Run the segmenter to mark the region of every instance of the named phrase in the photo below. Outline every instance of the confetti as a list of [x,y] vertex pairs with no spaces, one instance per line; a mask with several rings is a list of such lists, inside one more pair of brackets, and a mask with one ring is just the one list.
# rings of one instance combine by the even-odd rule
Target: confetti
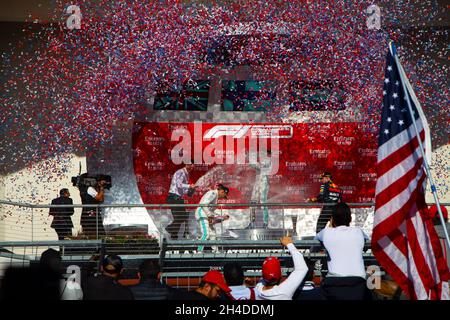
[[[67,30],[67,1],[56,0],[50,22],[32,12],[29,16],[24,39],[18,44],[10,44],[9,51],[2,52],[0,109],[0,162],[3,172],[13,172],[20,168],[32,167],[35,174],[53,172],[55,179],[62,177],[70,161],[63,156],[72,153],[89,155],[112,140],[112,126],[119,121],[131,119],[134,114],[144,112],[148,96],[169,91],[198,79],[210,79],[218,74],[232,73],[236,66],[250,66],[256,80],[269,81],[275,96],[266,112],[270,121],[305,121],[305,114],[292,108],[297,98],[292,92],[292,81],[318,82],[318,89],[330,90],[322,80],[327,79],[333,84],[328,107],[308,114],[306,121],[317,122],[331,120],[325,111],[334,104],[343,105],[347,121],[364,121],[368,132],[378,131],[382,98],[381,94],[384,69],[384,59],[390,38],[395,41],[403,64],[431,125],[434,148],[448,144],[449,89],[448,45],[448,28],[424,27],[442,15],[442,10],[435,1],[398,1],[379,1],[382,17],[380,30],[369,30],[366,25],[368,1],[207,1],[108,1],[77,1],[82,13],[81,29]],[[58,156],[62,159],[60,168],[51,168],[44,160]],[[262,95],[255,105],[268,98]]]

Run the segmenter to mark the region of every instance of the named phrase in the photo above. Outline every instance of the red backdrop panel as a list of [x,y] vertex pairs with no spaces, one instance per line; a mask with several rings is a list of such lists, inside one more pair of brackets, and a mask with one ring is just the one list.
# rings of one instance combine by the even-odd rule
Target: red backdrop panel
[[[376,178],[375,170],[377,143],[375,134],[366,132],[361,124],[353,123],[284,124],[278,124],[292,126],[292,137],[279,139],[279,169],[277,173],[269,177],[269,192],[267,202],[279,203],[294,202],[303,202],[306,198],[316,196],[320,185],[319,177],[322,171],[332,171],[334,181],[343,189],[343,199],[347,202],[373,202]],[[173,173],[183,166],[174,164],[170,157],[172,148],[180,141],[171,141],[172,131],[181,128],[186,128],[194,139],[194,123],[152,123],[136,122],[133,131],[134,169],[139,190],[144,203],[164,203],[167,195]],[[197,165],[191,176],[192,182],[198,182],[199,187],[193,196],[186,198],[189,203],[198,203],[203,193],[218,183],[222,183],[231,188],[228,203],[244,203],[250,201],[257,171],[250,166],[245,164]],[[216,139],[205,141],[201,138],[211,128],[218,125],[240,125],[238,124],[209,124],[202,124],[202,136],[198,137],[203,149]],[[223,139],[223,155],[227,151],[226,140],[222,137],[217,139]],[[278,125],[273,123],[267,124],[254,124],[250,125]],[[248,140],[245,148],[248,152]]]

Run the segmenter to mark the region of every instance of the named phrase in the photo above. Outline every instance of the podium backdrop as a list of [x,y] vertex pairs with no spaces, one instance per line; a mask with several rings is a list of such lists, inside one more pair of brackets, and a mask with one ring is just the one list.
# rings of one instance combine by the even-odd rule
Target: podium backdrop
[[[167,195],[173,173],[184,165],[176,165],[171,158],[173,148],[183,141],[182,137],[171,138],[175,130],[189,132],[192,153],[195,145],[200,146],[202,154],[213,142],[217,148],[211,153],[225,162],[225,156],[234,157],[235,164],[198,164],[191,175],[192,183],[197,182],[198,188],[193,196],[187,198],[189,203],[198,203],[202,195],[216,183],[223,183],[231,189],[227,203],[241,203],[250,202],[259,175],[258,164],[249,165],[248,155],[245,164],[236,164],[237,139],[245,140],[245,150],[248,154],[250,137],[258,138],[260,143],[265,139],[269,149],[274,148],[271,157],[276,157],[273,139],[266,134],[272,127],[281,126],[278,137],[279,145],[279,166],[277,174],[267,176],[269,187],[267,202],[283,203],[290,202],[301,202],[310,197],[316,196],[320,185],[320,174],[324,171],[332,172],[334,181],[343,189],[343,199],[347,202],[368,202],[373,201],[376,178],[375,170],[377,147],[376,134],[365,131],[363,123],[273,124],[262,124],[258,123],[246,124],[235,124],[205,123],[201,124],[201,135],[198,126],[194,135],[194,123],[153,123],[135,122],[133,130],[133,164],[139,190],[144,203],[164,203]],[[236,132],[233,146],[227,146],[227,138],[219,133],[223,130]],[[208,133],[217,132],[208,140]],[[241,131],[235,129],[242,125]],[[266,133],[262,133],[267,128]]]

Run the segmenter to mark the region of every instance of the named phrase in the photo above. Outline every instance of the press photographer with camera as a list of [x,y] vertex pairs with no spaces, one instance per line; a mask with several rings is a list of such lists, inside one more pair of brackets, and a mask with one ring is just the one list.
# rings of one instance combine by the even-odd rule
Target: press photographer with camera
[[[87,173],[78,177],[76,183],[80,192],[81,201],[83,205],[90,205],[88,204],[96,205],[104,202],[105,190],[111,188],[111,180],[109,176],[99,175],[90,178]],[[80,222],[84,234],[89,235],[97,235],[97,229],[98,231],[98,236],[101,237],[105,236],[105,231],[103,226],[102,211],[99,207],[94,206],[92,207],[83,207]]]

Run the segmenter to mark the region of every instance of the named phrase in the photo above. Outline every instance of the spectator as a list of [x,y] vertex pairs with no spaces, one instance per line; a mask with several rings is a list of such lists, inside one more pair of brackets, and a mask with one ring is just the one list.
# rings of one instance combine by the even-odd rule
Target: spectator
[[83,285],[84,300],[133,300],[133,296],[131,291],[117,282],[118,279],[123,270],[123,265],[122,260],[119,256],[113,255],[108,255],[103,261],[101,268],[101,274],[89,277]]
[[33,266],[28,268],[22,268],[10,267],[5,272],[1,284],[1,293],[0,295],[2,300],[59,300],[60,298],[59,275],[48,270],[44,270],[37,266]]
[[241,267],[238,263],[233,262],[225,264],[224,269],[224,276],[225,280],[231,291],[229,294],[232,300],[255,300],[255,292],[254,288],[250,288],[245,285],[244,273]]
[[314,262],[307,258],[305,258],[305,262],[308,267],[308,271],[303,281],[298,288],[293,296],[293,300],[302,300],[306,301],[311,300],[327,300],[319,287],[318,289],[313,281],[314,277],[314,270],[315,262]]
[[362,300],[366,295],[366,275],[363,258],[363,252],[365,241],[368,238],[360,228],[349,226],[351,221],[351,212],[349,206],[345,203],[338,203],[334,208],[331,221],[331,226],[324,229],[314,238],[321,241],[325,248],[328,254],[328,272],[327,276],[322,283],[322,289],[325,295],[328,300]]
[[46,270],[53,273],[58,276],[59,280],[60,292],[60,300],[82,300],[83,294],[80,284],[75,281],[71,278],[67,279],[67,280],[63,278],[61,273],[62,265],[62,261],[61,256],[59,252],[53,249],[48,249],[42,253],[40,260],[40,267],[42,270]]
[[160,277],[161,273],[159,264],[157,260],[144,260],[139,267],[139,271],[138,275],[140,279],[140,283],[130,288],[136,300],[168,300],[173,290],[172,288],[160,282]]
[[281,244],[287,247],[292,256],[294,265],[294,270],[285,281],[281,283],[281,269],[279,260],[275,257],[269,257],[265,259],[262,267],[263,281],[257,284],[255,290],[256,296],[256,300],[292,300],[293,295],[301,283],[307,273],[308,269],[302,255],[295,247],[290,237],[284,237],[280,239]]
[[224,278],[221,272],[215,270],[211,270],[206,273],[203,277],[200,283],[198,288],[194,291],[187,292],[180,290],[176,290],[171,298],[174,300],[218,300],[222,292],[227,294],[231,291],[225,282]]
[[42,254],[40,261],[38,265],[33,265],[28,268],[8,268],[5,273],[1,283],[1,299],[12,300],[59,300],[61,292],[60,287],[61,276],[60,269],[60,260],[59,253],[53,249],[49,249]]

